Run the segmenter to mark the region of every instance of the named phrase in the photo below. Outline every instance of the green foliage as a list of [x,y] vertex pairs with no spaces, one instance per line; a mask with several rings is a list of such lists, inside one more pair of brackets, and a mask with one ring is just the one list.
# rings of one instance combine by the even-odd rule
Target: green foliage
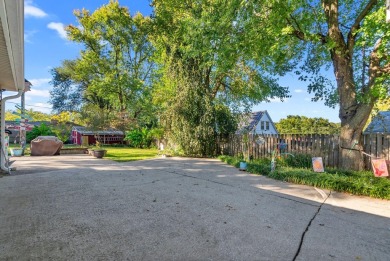
[[[87,125],[93,126],[99,129],[104,128],[108,125],[122,130],[137,127],[149,123],[155,119],[154,110],[155,108],[151,102],[152,80],[154,76],[154,64],[151,60],[153,48],[148,39],[151,21],[149,17],[144,17],[139,13],[131,17],[128,8],[120,6],[118,1],[110,0],[108,4],[104,5],[91,13],[87,10],[76,10],[74,14],[78,22],[78,26],[70,25],[66,27],[69,40],[82,44],[85,48],[77,59],[70,61],[64,61],[62,65],[52,70],[54,88],[51,92],[51,102],[56,112],[67,111],[78,111],[82,113]],[[103,119],[99,120],[94,113],[92,107],[96,108]]]
[[267,158],[261,158],[263,159],[258,159],[248,163],[247,171],[251,173],[255,173],[265,175],[269,175],[271,171],[271,160]]
[[323,118],[311,118],[303,116],[298,116],[288,115],[286,119],[282,119],[277,123],[275,124],[277,129],[280,134],[338,134],[340,131],[340,124],[332,123],[328,120]]
[[73,112],[79,112],[83,103],[83,94],[86,89],[88,85],[88,79],[83,78],[77,74],[76,66],[77,60],[64,60],[61,66],[51,69],[52,79],[50,83],[54,87],[50,91],[50,98],[49,103],[52,104],[52,108],[54,112],[60,113],[64,111]]
[[[377,178],[369,171],[349,171],[334,169],[326,169],[326,172],[322,173],[317,173],[311,170],[311,168],[295,168],[288,166],[280,166],[279,164],[274,172],[270,171],[270,159],[263,159],[248,164],[248,172],[267,176],[271,178],[288,182],[306,185],[343,192],[359,195],[368,196],[377,198],[390,199],[390,180],[383,178]],[[219,158],[230,165],[238,167],[239,161],[237,158],[226,156],[220,156]],[[297,164],[293,162],[285,165],[293,165]],[[302,155],[303,158],[307,157]]]
[[8,121],[15,121],[21,118],[20,117],[20,116],[14,114],[11,110],[7,110],[5,113],[5,120]]
[[277,160],[276,166],[286,166],[296,168],[304,168],[311,169],[312,167],[312,156],[308,154],[282,154]]
[[201,156],[214,155],[216,151],[215,143],[217,139],[226,138],[228,134],[234,132],[237,124],[234,119],[234,114],[240,109],[249,109],[252,105],[274,97],[284,98],[288,96],[287,89],[277,84],[277,79],[264,72],[261,66],[248,56],[244,49],[245,45],[241,27],[235,25],[239,19],[238,11],[241,1],[235,0],[226,2],[205,0],[199,1],[188,1],[165,0],[161,1],[153,1],[154,11],[154,33],[151,38],[156,50],[155,57],[160,66],[159,70],[161,77],[157,83],[153,101],[161,107],[161,123],[165,127],[168,140],[179,147],[186,155]]
[[33,121],[50,121],[51,117],[51,114],[46,113],[38,111],[34,111],[33,109],[28,109],[30,110],[25,110],[26,118],[32,119],[30,120]]
[[72,129],[72,126],[68,124],[64,123],[59,123],[54,126],[53,130],[52,130],[55,135],[59,139],[64,143],[68,142],[70,138]]
[[126,136],[124,139],[124,140],[129,141],[129,145],[133,147],[140,148],[142,148],[147,141],[146,138],[141,130],[131,130],[133,131],[126,132]]
[[141,129],[136,129],[126,132],[126,136],[123,140],[129,141],[129,145],[132,147],[139,148],[151,148],[153,145],[153,141],[157,139],[161,139],[163,135],[163,133],[162,129],[157,128],[149,129],[145,127]]
[[[33,109],[28,109],[30,110],[25,110],[23,117],[24,118],[29,120],[30,121],[50,121],[50,119],[52,115],[38,111],[34,111]],[[15,121],[19,119],[21,119],[21,111],[20,106],[15,106],[17,107],[16,111],[7,110],[5,114],[5,119],[8,121]]]
[[50,127],[43,123],[39,126],[34,126],[34,128],[30,131],[26,133],[26,138],[27,142],[29,142],[39,136],[51,136],[55,135],[55,134]]

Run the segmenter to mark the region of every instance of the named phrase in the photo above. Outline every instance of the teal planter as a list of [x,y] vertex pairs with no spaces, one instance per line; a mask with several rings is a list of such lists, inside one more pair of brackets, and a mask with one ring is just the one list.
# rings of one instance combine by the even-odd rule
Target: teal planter
[[240,162],[240,166],[239,169],[245,171],[246,171],[247,167],[247,163],[245,162]]
[[24,149],[18,148],[12,148],[10,149],[11,155],[12,156],[13,156],[17,157],[22,156],[23,150]]

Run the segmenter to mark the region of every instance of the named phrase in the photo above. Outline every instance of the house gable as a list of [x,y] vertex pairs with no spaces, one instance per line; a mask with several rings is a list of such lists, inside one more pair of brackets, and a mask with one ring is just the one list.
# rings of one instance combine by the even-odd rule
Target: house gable
[[267,111],[258,111],[249,114],[241,121],[238,133],[249,132],[253,134],[278,134],[277,130],[272,120]]
[[277,130],[272,120],[267,111],[263,111],[262,115],[256,125],[254,129],[253,127],[252,133],[261,134],[278,134]]

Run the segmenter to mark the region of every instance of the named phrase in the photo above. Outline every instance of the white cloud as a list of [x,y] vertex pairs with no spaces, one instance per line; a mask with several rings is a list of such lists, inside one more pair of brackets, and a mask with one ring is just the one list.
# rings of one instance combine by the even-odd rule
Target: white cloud
[[51,80],[50,78],[40,78],[38,79],[28,79],[31,84],[32,84],[32,88],[37,87],[39,87],[43,85],[47,85]]
[[47,16],[47,14],[41,9],[32,5],[34,3],[30,0],[27,0],[23,3],[25,4],[24,9],[24,14],[26,18],[29,17],[31,17],[42,18]]
[[27,94],[29,96],[33,96],[40,97],[49,98],[50,96],[49,90],[39,90],[31,88],[31,91],[28,91]]
[[34,35],[37,31],[25,31],[24,34],[24,41],[27,43],[32,43],[32,41],[30,40]]
[[46,26],[50,29],[57,31],[57,32],[61,38],[66,39],[67,39],[67,34],[64,28],[64,24],[62,23],[50,22],[52,23],[50,23]]
[[26,109],[33,109],[35,111],[39,111],[45,113],[51,113],[52,108],[50,104],[46,103],[33,103],[35,104],[27,105],[26,103]]
[[300,89],[295,89],[294,92],[297,93],[301,93],[305,91],[301,89]]

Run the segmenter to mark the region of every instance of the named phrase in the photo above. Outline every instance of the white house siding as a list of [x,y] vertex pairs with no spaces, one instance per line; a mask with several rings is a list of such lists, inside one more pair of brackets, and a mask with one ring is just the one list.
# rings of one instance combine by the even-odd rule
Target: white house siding
[[[273,125],[271,120],[268,116],[267,113],[263,113],[263,114],[255,129],[256,130],[256,134],[277,134],[277,132]],[[264,129],[261,129],[261,122],[264,122]],[[267,121],[268,122],[269,128],[268,130],[266,129],[267,125]]]

